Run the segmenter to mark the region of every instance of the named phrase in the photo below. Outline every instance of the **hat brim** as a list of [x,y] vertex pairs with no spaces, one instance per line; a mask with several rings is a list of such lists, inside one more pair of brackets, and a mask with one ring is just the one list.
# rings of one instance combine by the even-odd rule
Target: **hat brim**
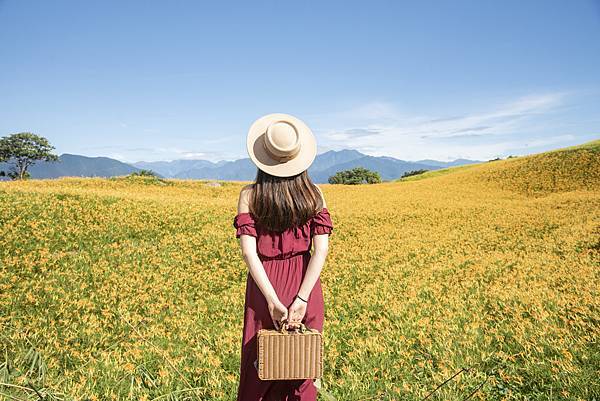
[[[317,149],[316,140],[310,128],[302,121],[297,118],[287,114],[279,113],[275,113],[261,117],[252,124],[247,135],[247,151],[250,158],[255,165],[261,170],[267,173],[275,176],[284,177],[294,176],[308,169],[314,160],[316,156]],[[289,121],[295,126],[299,134],[299,138],[301,145],[300,151],[293,159],[283,162],[273,158],[264,148],[263,144],[266,131],[270,124],[278,121]]]

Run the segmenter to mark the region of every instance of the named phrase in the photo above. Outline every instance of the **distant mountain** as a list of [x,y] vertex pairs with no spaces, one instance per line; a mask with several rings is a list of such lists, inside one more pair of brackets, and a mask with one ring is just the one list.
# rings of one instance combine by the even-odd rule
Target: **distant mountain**
[[173,178],[192,179],[214,179],[240,181],[246,181],[253,180],[256,176],[257,168],[248,157],[247,158],[227,162],[215,167],[204,167],[190,170],[179,173]]
[[405,161],[389,157],[378,157],[363,155],[362,157],[338,164],[322,170],[311,170],[309,167],[309,173],[313,181],[319,183],[324,183],[328,182],[328,178],[339,171],[346,170],[358,167],[363,167],[372,171],[377,171],[380,175],[382,180],[393,180],[401,177],[405,172],[422,169],[431,170],[442,168],[438,166]]
[[[125,175],[145,169],[151,170],[163,177],[169,178],[192,179],[210,179],[244,181],[250,181],[255,179],[257,170],[256,166],[247,158],[230,161],[213,162],[205,160],[184,160],[149,162],[137,162],[131,165],[106,157],[90,157],[68,154],[62,154],[58,163],[38,162],[28,170],[33,178],[55,178],[65,176],[107,177]],[[453,166],[476,163],[481,161],[459,159],[449,162],[442,162],[433,160],[405,161],[391,157],[383,156],[378,157],[366,155],[356,150],[345,149],[338,151],[328,151],[317,155],[308,172],[312,180],[317,183],[327,183],[329,177],[340,171],[359,167],[363,167],[378,172],[383,180],[393,180],[399,178],[406,172],[413,170],[434,170]],[[9,169],[4,164],[0,163],[0,171]]]
[[309,172],[314,171],[319,171],[327,169],[337,165],[341,164],[364,157],[365,155],[358,151],[347,149],[343,149],[345,150],[335,151],[331,150],[317,155],[314,161],[309,168]]
[[[114,159],[103,157],[91,157],[69,154],[64,154],[59,157],[59,161],[55,162],[38,162],[29,168],[28,170],[32,178],[56,178],[66,176],[97,177],[109,177],[129,174],[140,170],[140,169]],[[8,171],[10,166],[5,163],[0,163],[0,171]]]
[[[328,151],[317,155],[314,161],[308,170],[309,175],[315,183],[327,183],[329,177],[340,171],[360,167],[379,172],[382,180],[391,180],[399,178],[406,172],[419,169],[432,170],[453,166],[481,162],[470,160],[460,159],[450,162],[433,161],[426,163],[420,162],[405,161],[391,157],[382,156],[376,157],[367,155],[355,150],[346,149],[338,151]],[[186,179],[215,179],[245,181],[253,180],[256,175],[256,167],[248,157],[234,161],[215,163],[204,163],[188,170],[183,170],[173,175],[163,174],[167,177]],[[166,173],[166,170],[158,170],[162,165],[155,164],[155,171]],[[182,163],[177,166],[184,167],[188,165],[192,165],[191,161],[185,161],[189,164]],[[153,169],[151,164],[144,164],[145,168]],[[138,167],[142,167],[141,163],[134,163]]]
[[148,162],[142,161],[131,164],[137,168],[151,170],[165,177],[175,177],[176,175],[186,171],[208,167],[216,167],[226,162],[224,161],[216,163],[205,160],[176,160],[172,161],[166,161]]
[[443,162],[429,159],[425,159],[423,160],[419,160],[414,163],[419,163],[431,165],[440,167],[441,168],[445,168],[463,165],[481,163],[482,161],[463,159],[457,159],[453,161],[447,162]]

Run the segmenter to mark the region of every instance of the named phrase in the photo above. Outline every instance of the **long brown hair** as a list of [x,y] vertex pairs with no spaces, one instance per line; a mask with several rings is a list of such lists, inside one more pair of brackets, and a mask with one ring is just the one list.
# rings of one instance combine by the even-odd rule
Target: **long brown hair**
[[323,208],[323,202],[319,188],[312,182],[306,170],[294,176],[288,177],[280,177],[271,175],[257,168],[257,174],[249,199],[249,210],[254,215],[258,225],[269,231],[281,232],[290,227],[303,225],[319,211]]

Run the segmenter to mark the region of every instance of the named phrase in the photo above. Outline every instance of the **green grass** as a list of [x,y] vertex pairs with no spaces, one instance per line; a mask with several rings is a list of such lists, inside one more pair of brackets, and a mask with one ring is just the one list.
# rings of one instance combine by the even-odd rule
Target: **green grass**
[[417,181],[421,180],[440,176],[466,170],[478,165],[481,165],[481,163],[474,164],[445,168],[443,169],[432,170],[419,174],[398,179],[394,181],[404,182],[413,181]]
[[479,167],[484,166],[490,163],[496,163],[501,164],[514,162],[518,160],[534,157],[541,157],[558,155],[566,157],[571,156],[573,152],[578,153],[582,151],[600,152],[600,140],[595,140],[581,144],[548,151],[532,155],[515,157],[492,161],[453,167],[443,169],[433,170],[417,175],[397,179],[396,181],[403,182],[417,181],[436,177],[459,172]]

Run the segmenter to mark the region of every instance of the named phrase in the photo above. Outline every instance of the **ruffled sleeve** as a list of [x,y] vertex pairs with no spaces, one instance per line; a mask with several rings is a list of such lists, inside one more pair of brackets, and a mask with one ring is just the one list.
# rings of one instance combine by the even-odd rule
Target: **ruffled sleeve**
[[311,234],[314,235],[326,234],[331,235],[333,230],[333,223],[331,217],[327,208],[324,208],[320,211],[313,217],[311,225]]
[[240,238],[240,235],[244,234],[256,237],[258,236],[255,225],[255,221],[250,213],[240,213],[235,216],[233,223],[234,228],[236,228],[236,238]]

